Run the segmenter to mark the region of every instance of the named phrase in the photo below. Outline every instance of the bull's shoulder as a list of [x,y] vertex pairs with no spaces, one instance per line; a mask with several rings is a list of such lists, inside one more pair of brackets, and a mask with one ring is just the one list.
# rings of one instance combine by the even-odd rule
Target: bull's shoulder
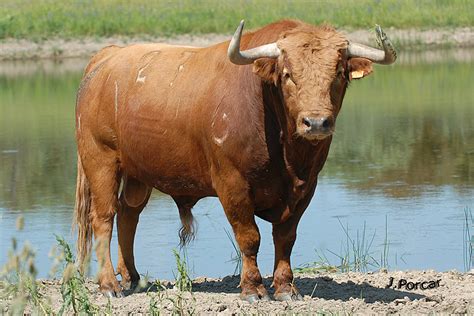
[[114,45],[110,45],[110,46],[105,47],[100,50],[95,54],[93,56],[87,65],[84,72],[84,77],[88,75],[95,67],[111,57],[114,53],[121,49],[122,47]]

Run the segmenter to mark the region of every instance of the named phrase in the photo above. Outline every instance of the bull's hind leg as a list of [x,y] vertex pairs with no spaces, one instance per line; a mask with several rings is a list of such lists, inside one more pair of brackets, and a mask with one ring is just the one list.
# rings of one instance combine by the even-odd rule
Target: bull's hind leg
[[116,278],[110,256],[110,244],[112,233],[114,217],[117,209],[117,201],[119,182],[120,177],[117,160],[115,152],[110,150],[104,151],[95,146],[88,151],[86,155],[81,156],[82,162],[86,176],[89,182],[91,193],[91,217],[92,227],[96,244],[96,252],[99,265],[99,271],[98,276],[100,291],[107,296],[122,296],[121,288]]
[[241,286],[241,298],[250,302],[254,302],[260,300],[269,300],[269,296],[263,284],[261,275],[257,265],[257,255],[260,243],[260,233],[255,221],[254,210],[254,205],[249,193],[248,185],[237,170],[213,177],[213,183],[226,215],[231,225],[242,255],[242,266],[240,288]]
[[128,289],[136,287],[140,278],[135,266],[134,257],[134,240],[140,213],[146,205],[149,199],[152,189],[146,185],[131,177],[124,177],[124,182],[123,189],[120,196],[120,206],[117,215],[118,245],[119,243],[118,255],[117,273],[122,276],[121,284],[124,289]]

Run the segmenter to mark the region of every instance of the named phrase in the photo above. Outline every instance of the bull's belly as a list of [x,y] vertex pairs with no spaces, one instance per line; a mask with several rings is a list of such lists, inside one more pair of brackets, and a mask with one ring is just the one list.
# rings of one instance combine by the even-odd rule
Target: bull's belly
[[130,135],[129,137],[120,139],[120,156],[121,168],[124,173],[137,179],[142,182],[163,192],[172,196],[193,196],[198,197],[211,196],[215,195],[205,157],[202,155],[202,151],[196,145],[182,138],[148,137],[139,137]]

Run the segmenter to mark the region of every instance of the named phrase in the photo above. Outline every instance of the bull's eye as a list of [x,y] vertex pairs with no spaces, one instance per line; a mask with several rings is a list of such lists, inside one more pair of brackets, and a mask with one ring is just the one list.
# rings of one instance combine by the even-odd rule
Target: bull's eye
[[294,81],[289,73],[285,72],[283,75],[283,79],[284,83],[288,85],[292,85],[294,86],[296,85]]
[[337,73],[336,74],[337,78],[341,78],[339,79],[345,78],[345,71],[343,67],[341,66],[340,65],[337,69]]

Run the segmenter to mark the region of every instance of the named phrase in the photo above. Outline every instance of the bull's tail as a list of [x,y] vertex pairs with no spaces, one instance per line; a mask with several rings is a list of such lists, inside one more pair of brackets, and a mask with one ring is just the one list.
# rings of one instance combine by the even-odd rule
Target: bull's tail
[[179,232],[180,244],[181,248],[182,247],[186,245],[195,238],[196,227],[193,215],[190,207],[179,207],[179,213],[182,226]]
[[80,157],[78,154],[77,172],[76,195],[73,224],[73,227],[76,226],[78,235],[77,242],[77,256],[79,264],[82,266],[85,262],[90,253],[92,241],[92,227],[90,214],[91,206],[91,196],[89,184],[84,172]]

